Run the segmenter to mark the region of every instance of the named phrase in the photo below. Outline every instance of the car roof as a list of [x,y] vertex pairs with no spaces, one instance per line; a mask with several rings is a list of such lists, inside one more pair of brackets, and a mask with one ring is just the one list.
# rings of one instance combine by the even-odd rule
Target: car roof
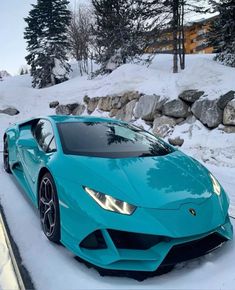
[[52,120],[56,123],[76,122],[104,122],[123,123],[122,121],[109,118],[96,117],[92,116],[84,116],[60,115],[52,115],[47,117]]

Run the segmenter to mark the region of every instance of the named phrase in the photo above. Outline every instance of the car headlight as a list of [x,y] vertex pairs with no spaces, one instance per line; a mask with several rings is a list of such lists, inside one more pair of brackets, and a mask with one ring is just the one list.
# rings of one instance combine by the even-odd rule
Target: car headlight
[[220,196],[221,192],[221,187],[219,183],[216,179],[211,173],[210,176],[211,179],[214,192],[216,194],[219,196]]
[[84,187],[84,190],[100,205],[103,209],[114,212],[126,215],[130,215],[135,211],[136,207],[128,203],[114,198],[110,196],[99,192],[94,190],[87,187]]

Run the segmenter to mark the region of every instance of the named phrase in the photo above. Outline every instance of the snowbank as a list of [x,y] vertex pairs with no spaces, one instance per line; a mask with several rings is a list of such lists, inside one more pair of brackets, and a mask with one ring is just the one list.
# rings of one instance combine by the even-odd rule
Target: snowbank
[[[229,243],[219,250],[195,261],[179,265],[173,272],[163,276],[149,279],[141,283],[128,279],[100,277],[96,271],[87,268],[73,259],[73,255],[64,248],[49,243],[41,230],[38,216],[23,192],[16,183],[13,177],[6,174],[3,170],[2,157],[0,157],[0,199],[8,219],[10,229],[18,246],[24,262],[31,274],[37,289],[144,289],[234,289],[234,270],[235,250],[234,243]],[[177,74],[171,74],[172,57],[168,55],[160,55],[155,58],[152,65],[148,67],[135,64],[127,64],[122,66],[109,75],[89,80],[85,76],[81,78],[76,70],[72,73],[69,81],[56,86],[39,90],[31,88],[31,80],[28,75],[6,78],[0,85],[0,108],[7,106],[14,106],[20,111],[19,115],[11,117],[0,113],[0,152],[3,148],[2,139],[4,130],[11,124],[33,116],[54,114],[54,109],[49,109],[49,102],[57,100],[61,103],[78,102],[82,100],[85,95],[92,97],[118,93],[122,93],[128,90],[136,90],[148,94],[158,94],[172,99],[177,97],[182,90],[193,89],[204,90],[210,99],[216,98],[230,90],[235,90],[235,69],[226,67],[216,63],[212,59],[213,55],[193,55],[187,57],[187,69]],[[177,126],[173,136],[182,136],[185,140],[182,150],[203,162],[215,175],[225,188],[231,198],[231,213],[235,214],[235,134],[226,134],[217,129],[212,131],[208,130],[198,122],[192,125]]]

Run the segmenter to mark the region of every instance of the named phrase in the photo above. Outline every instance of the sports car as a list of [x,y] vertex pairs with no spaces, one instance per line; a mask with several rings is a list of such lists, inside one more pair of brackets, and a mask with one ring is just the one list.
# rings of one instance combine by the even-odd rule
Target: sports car
[[39,210],[42,229],[48,239],[53,242],[62,244],[84,261],[102,269],[132,271],[154,272],[161,267],[168,266],[204,255],[219,247],[226,241],[232,239],[233,231],[228,214],[229,200],[224,190],[215,177],[203,166],[198,162],[162,140],[146,131],[131,124],[112,119],[92,117],[60,116],[34,118],[12,126],[6,130],[4,137],[4,167],[6,172],[13,174],[35,206]]

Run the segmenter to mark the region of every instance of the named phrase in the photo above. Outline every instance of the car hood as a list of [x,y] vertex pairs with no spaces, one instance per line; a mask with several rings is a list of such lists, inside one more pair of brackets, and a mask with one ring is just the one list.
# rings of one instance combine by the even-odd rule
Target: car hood
[[[57,172],[63,172],[61,177],[69,179],[73,182],[75,182],[82,186],[86,186],[124,201],[139,207],[165,209],[176,209],[185,203],[195,203],[200,204],[210,198],[213,191],[211,182],[208,171],[199,163],[181,152],[176,150],[176,151],[165,156],[133,158],[122,158],[118,159],[76,156],[69,155],[65,156],[61,165],[61,171],[57,166]],[[71,168],[65,172],[64,168]]]

